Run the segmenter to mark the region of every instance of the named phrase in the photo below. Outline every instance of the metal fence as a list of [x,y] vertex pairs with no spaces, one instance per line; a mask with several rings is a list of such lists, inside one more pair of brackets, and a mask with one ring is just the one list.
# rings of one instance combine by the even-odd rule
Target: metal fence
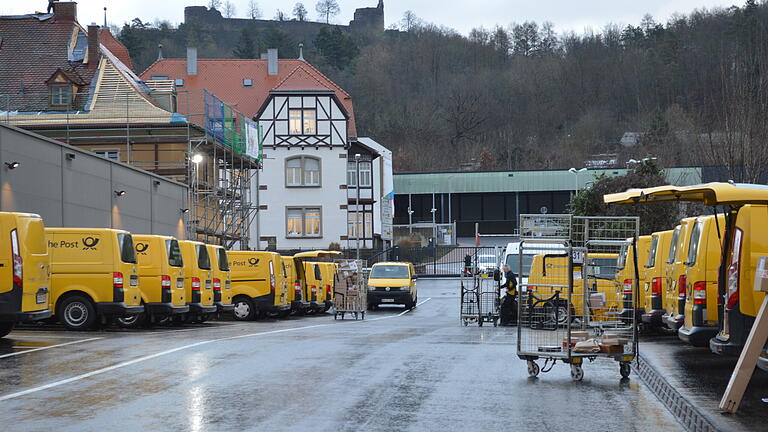
[[423,247],[408,247],[396,246],[379,253],[368,258],[369,265],[379,262],[390,261],[412,262],[416,270],[417,275],[424,277],[452,277],[459,276],[465,271],[471,274],[489,274],[498,268],[503,259],[504,247],[472,247],[442,246],[438,245]]
[[418,246],[429,246],[433,244],[440,245],[457,245],[456,227],[455,223],[443,224],[421,223],[415,223],[408,225],[393,225],[393,235],[394,243],[401,246],[411,247]]

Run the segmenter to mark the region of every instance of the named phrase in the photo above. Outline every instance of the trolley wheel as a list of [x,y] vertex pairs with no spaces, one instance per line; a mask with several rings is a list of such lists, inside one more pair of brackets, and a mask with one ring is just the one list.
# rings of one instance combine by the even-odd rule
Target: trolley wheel
[[493,326],[496,327],[498,326],[498,319],[494,319],[493,322]]
[[469,320],[465,319],[463,320],[463,324],[465,327],[468,326],[468,321]]
[[623,378],[627,378],[630,376],[631,370],[631,366],[629,362],[621,362],[620,365],[620,373],[622,377]]
[[535,361],[529,360],[527,362],[528,373],[530,377],[537,377],[540,372],[540,367]]
[[574,381],[580,381],[583,379],[584,373],[581,365],[577,364],[571,364],[571,376]]

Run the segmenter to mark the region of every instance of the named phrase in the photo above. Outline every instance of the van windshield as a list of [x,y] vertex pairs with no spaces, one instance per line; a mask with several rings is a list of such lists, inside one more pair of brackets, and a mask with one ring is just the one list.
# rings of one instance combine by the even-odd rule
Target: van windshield
[[520,271],[520,254],[509,254],[506,258],[505,264],[507,264],[510,268],[513,273],[519,276],[522,274],[523,277],[528,277],[530,273],[530,268],[533,260],[534,254],[522,254],[522,260],[523,272]]
[[210,270],[211,268],[209,255],[205,246],[206,245],[195,245],[198,261],[198,268],[205,270]]
[[131,234],[119,233],[117,236],[120,249],[121,260],[126,263],[130,263],[137,264],[133,240]]
[[410,277],[408,267],[403,265],[378,265],[373,267],[370,274],[369,278],[388,279],[407,279]]
[[222,248],[217,248],[218,262],[219,269],[222,271],[229,271],[230,269],[228,263],[227,255],[225,250]]
[[677,244],[680,233],[680,229],[679,227],[674,230],[671,240],[669,254],[667,259],[667,263],[670,264],[674,263],[676,254]]
[[174,239],[169,239],[165,241],[168,258],[168,264],[172,267],[183,267],[183,260],[178,241]]

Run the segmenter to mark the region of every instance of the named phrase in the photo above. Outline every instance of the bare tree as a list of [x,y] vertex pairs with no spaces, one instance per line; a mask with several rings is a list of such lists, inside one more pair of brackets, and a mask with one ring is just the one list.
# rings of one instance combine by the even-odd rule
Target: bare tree
[[323,18],[328,25],[330,22],[330,18],[335,16],[340,13],[340,8],[338,4],[337,0],[319,0],[316,5],[316,10],[319,15]]
[[404,31],[410,31],[421,24],[421,19],[417,17],[415,13],[411,10],[406,10],[403,15],[401,22],[401,29]]
[[287,20],[286,15],[284,12],[277,8],[276,13],[273,19],[280,22],[285,21]]
[[227,18],[232,18],[235,16],[236,12],[236,8],[234,4],[231,0],[226,0],[223,7],[224,8],[223,13],[223,15]]
[[208,5],[209,9],[214,9],[218,10],[220,9],[222,5],[222,1],[220,0],[209,0],[209,1]]
[[303,3],[298,2],[300,3],[296,3],[293,9],[293,16],[299,21],[305,21],[308,15],[308,12]]
[[248,7],[248,12],[249,16],[253,19],[258,19],[262,17],[262,13],[257,1],[255,0],[249,0],[247,7]]

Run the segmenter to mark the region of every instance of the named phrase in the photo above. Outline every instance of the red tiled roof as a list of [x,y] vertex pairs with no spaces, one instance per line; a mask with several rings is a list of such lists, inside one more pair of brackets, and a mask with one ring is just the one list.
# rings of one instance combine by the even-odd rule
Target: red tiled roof
[[89,69],[80,62],[68,63],[69,46],[75,28],[82,32],[82,28],[73,22],[51,19],[44,16],[29,15],[22,17],[0,17],[0,74],[0,94],[19,94],[22,88],[27,94],[48,93],[46,82],[58,68],[80,76],[84,82],[89,83],[96,69]]
[[130,69],[133,69],[129,51],[122,43],[113,36],[108,28],[102,28],[99,35],[99,42],[104,46],[124,64]]
[[[267,60],[253,59],[199,59],[197,76],[186,76],[186,59],[164,59],[154,63],[139,76],[146,81],[151,79],[153,75],[167,76],[171,79],[184,78],[184,87],[180,89],[178,109],[181,113],[190,116],[190,122],[202,123],[203,105],[202,90],[206,90],[251,119],[258,112],[273,90],[292,91],[334,91],[350,118],[348,125],[348,137],[353,139],[357,137],[352,100],[349,94],[304,60],[284,59],[279,60],[277,75],[269,75],[267,71]],[[243,78],[253,79],[253,86],[243,87]],[[185,98],[183,91],[189,92],[189,98]]]

